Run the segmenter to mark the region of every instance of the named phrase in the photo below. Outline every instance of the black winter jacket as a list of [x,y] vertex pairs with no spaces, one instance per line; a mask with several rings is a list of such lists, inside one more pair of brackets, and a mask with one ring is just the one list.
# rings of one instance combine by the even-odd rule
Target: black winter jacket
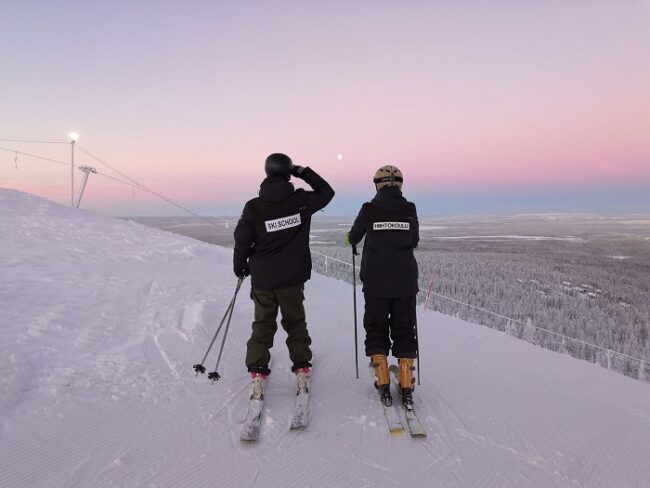
[[302,284],[310,278],[312,265],[309,244],[309,236],[311,216],[330,202],[334,195],[334,191],[328,183],[315,172],[307,167],[298,176],[313,188],[313,191],[295,190],[293,185],[284,178],[277,176],[269,176],[262,182],[258,197],[247,202],[234,232],[235,244],[233,263],[235,270],[241,270],[248,261],[253,289],[269,290]]
[[419,239],[419,224],[415,205],[405,199],[398,187],[386,187],[378,191],[371,202],[364,203],[354,223],[349,235],[349,240],[352,245],[358,244],[365,235],[365,240],[362,253],[360,277],[363,283],[363,292],[377,297],[396,298],[416,295],[418,291],[418,266],[412,251],[417,247]]

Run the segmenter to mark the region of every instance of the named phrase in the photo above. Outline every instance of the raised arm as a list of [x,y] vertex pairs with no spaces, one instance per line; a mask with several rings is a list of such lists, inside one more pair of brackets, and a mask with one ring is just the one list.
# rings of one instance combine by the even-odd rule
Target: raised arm
[[303,179],[314,190],[305,192],[308,203],[308,208],[311,214],[313,214],[325,207],[332,199],[335,193],[331,186],[319,175],[309,167],[294,166],[291,171],[291,174],[295,177]]

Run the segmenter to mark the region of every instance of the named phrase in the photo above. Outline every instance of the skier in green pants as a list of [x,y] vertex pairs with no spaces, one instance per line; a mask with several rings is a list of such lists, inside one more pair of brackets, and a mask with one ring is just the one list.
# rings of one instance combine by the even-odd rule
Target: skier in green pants
[[[311,256],[309,248],[309,236],[311,216],[330,202],[335,193],[328,183],[310,168],[295,165],[286,154],[275,153],[268,156],[265,162],[266,177],[260,187],[259,196],[247,202],[234,232],[235,242],[233,262],[235,276],[240,277],[251,276],[251,295],[255,309],[251,336],[248,342],[245,363],[254,381],[262,382],[269,373],[270,352],[277,327],[278,309],[282,315],[281,324],[288,334],[287,343],[293,372],[300,376],[309,376],[312,356],[310,347],[311,341],[307,328],[303,303],[304,299],[304,284],[311,276]],[[292,176],[303,180],[312,187],[312,191],[296,190],[290,182]]]

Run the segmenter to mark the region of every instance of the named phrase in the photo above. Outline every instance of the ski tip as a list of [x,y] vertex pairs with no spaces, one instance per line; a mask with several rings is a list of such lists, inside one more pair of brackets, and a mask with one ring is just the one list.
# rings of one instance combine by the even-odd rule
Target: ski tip
[[423,425],[418,421],[414,422],[410,422],[408,423],[408,427],[411,437],[418,437],[422,438],[427,436],[427,433]]

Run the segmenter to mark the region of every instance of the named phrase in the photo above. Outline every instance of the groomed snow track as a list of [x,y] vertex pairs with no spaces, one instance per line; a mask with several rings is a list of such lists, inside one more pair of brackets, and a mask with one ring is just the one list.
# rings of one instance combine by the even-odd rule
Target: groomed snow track
[[[527,344],[498,332],[431,312],[420,312],[419,321],[423,367],[422,384],[416,391],[416,407],[429,432],[427,439],[389,436],[367,374],[355,380],[350,285],[317,275],[307,284],[307,314],[315,352],[312,422],[305,432],[291,432],[288,425],[294,390],[282,330],[277,335],[260,442],[255,445],[240,444],[239,431],[246,410],[248,379],[243,367],[244,345],[249,333],[253,305],[246,295],[247,282],[238,301],[220,372],[224,379],[212,384],[203,376],[195,377],[191,366],[201,358],[234,289],[229,250],[80,210],[74,211],[33,196],[10,190],[0,190],[0,486],[5,487],[380,487],[647,487],[650,476],[650,386],[601,368]],[[205,365],[211,371],[217,356],[211,355]]]

